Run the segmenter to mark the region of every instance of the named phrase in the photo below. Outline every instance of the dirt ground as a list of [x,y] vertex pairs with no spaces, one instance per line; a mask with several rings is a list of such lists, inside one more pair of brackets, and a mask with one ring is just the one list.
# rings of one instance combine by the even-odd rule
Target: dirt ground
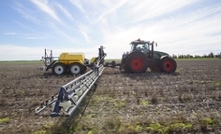
[[[0,133],[32,133],[36,134],[53,133],[88,133],[92,134],[101,133],[123,133],[179,133],[221,133],[221,60],[178,60],[176,73],[171,74],[167,74],[148,71],[142,74],[126,74],[121,72],[117,69],[110,68],[106,68],[97,83],[97,87],[90,100],[83,114],[78,120],[80,121],[67,130],[61,130],[63,126],[56,126],[61,118],[50,118],[50,110],[44,112],[43,115],[34,116],[34,110],[42,102],[54,95],[58,94],[59,88],[63,85],[76,78],[71,75],[60,76],[60,77],[52,75],[50,72],[45,74],[37,69],[43,65],[34,63],[0,64]],[[62,127],[57,131],[54,126],[57,128]]]

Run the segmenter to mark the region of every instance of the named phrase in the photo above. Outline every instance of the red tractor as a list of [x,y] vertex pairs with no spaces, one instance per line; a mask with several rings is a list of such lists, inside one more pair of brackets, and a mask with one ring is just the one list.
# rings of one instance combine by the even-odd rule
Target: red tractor
[[151,70],[163,72],[167,73],[171,73],[175,72],[177,65],[176,61],[166,53],[158,51],[154,51],[154,45],[158,46],[157,45],[156,43],[148,41],[144,41],[139,39],[134,41],[133,41],[129,44],[131,44],[131,51],[129,52],[124,53],[122,56],[121,64],[119,64],[121,70],[122,69],[126,71],[124,72],[131,73],[141,73],[146,72],[147,68],[150,68]]

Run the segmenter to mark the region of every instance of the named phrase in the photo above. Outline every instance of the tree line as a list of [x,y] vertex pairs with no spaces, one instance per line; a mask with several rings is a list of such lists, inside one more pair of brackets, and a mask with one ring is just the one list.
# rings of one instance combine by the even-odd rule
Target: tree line
[[172,57],[175,58],[221,58],[221,52],[217,54],[215,54],[212,52],[208,53],[210,54],[205,54],[201,56],[199,55],[193,55],[189,54],[185,55],[177,55],[173,54]]

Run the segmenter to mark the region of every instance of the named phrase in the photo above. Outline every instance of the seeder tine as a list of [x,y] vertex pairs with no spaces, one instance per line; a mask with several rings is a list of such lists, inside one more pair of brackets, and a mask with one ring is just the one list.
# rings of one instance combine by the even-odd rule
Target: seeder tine
[[46,100],[45,103],[45,105],[48,105],[49,100]]
[[44,104],[45,103],[41,103],[40,106],[40,108],[43,108]]
[[36,113],[40,108],[41,107],[36,107],[35,110],[35,115]]
[[52,96],[51,99],[45,101],[39,104],[41,105],[35,109],[35,113],[36,115],[43,111],[44,109],[51,106],[57,99],[56,97]]

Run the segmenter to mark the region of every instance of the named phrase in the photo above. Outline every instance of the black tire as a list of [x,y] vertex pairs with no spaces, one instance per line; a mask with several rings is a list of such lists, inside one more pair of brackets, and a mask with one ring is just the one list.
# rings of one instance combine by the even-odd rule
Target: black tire
[[82,65],[78,63],[73,63],[69,65],[69,72],[74,75],[78,75],[78,74],[82,73],[83,69]]
[[160,62],[160,68],[162,72],[168,73],[172,73],[176,71],[177,65],[176,61],[172,58],[168,57],[163,58]]
[[152,59],[148,61],[150,70],[152,71],[150,72],[161,72],[160,65],[160,59]]
[[52,68],[52,70],[53,74],[58,75],[62,75],[66,73],[67,72],[67,68],[65,64],[58,62],[54,64]]
[[[125,58],[122,58],[121,61],[120,66],[120,70],[122,70],[123,69],[126,73],[125,62]],[[123,57],[123,56],[122,55],[122,57]]]
[[131,73],[131,71],[129,67],[128,66],[127,67],[125,63],[123,66],[123,70],[127,73]]
[[125,72],[132,73],[142,73],[146,71],[147,69],[147,59],[145,55],[141,53],[133,53],[129,55],[126,60],[125,67]]
[[111,67],[114,68],[116,67],[116,62],[114,61],[111,62]]
[[84,64],[82,67],[81,75],[82,74],[84,74],[86,72],[87,68]]

